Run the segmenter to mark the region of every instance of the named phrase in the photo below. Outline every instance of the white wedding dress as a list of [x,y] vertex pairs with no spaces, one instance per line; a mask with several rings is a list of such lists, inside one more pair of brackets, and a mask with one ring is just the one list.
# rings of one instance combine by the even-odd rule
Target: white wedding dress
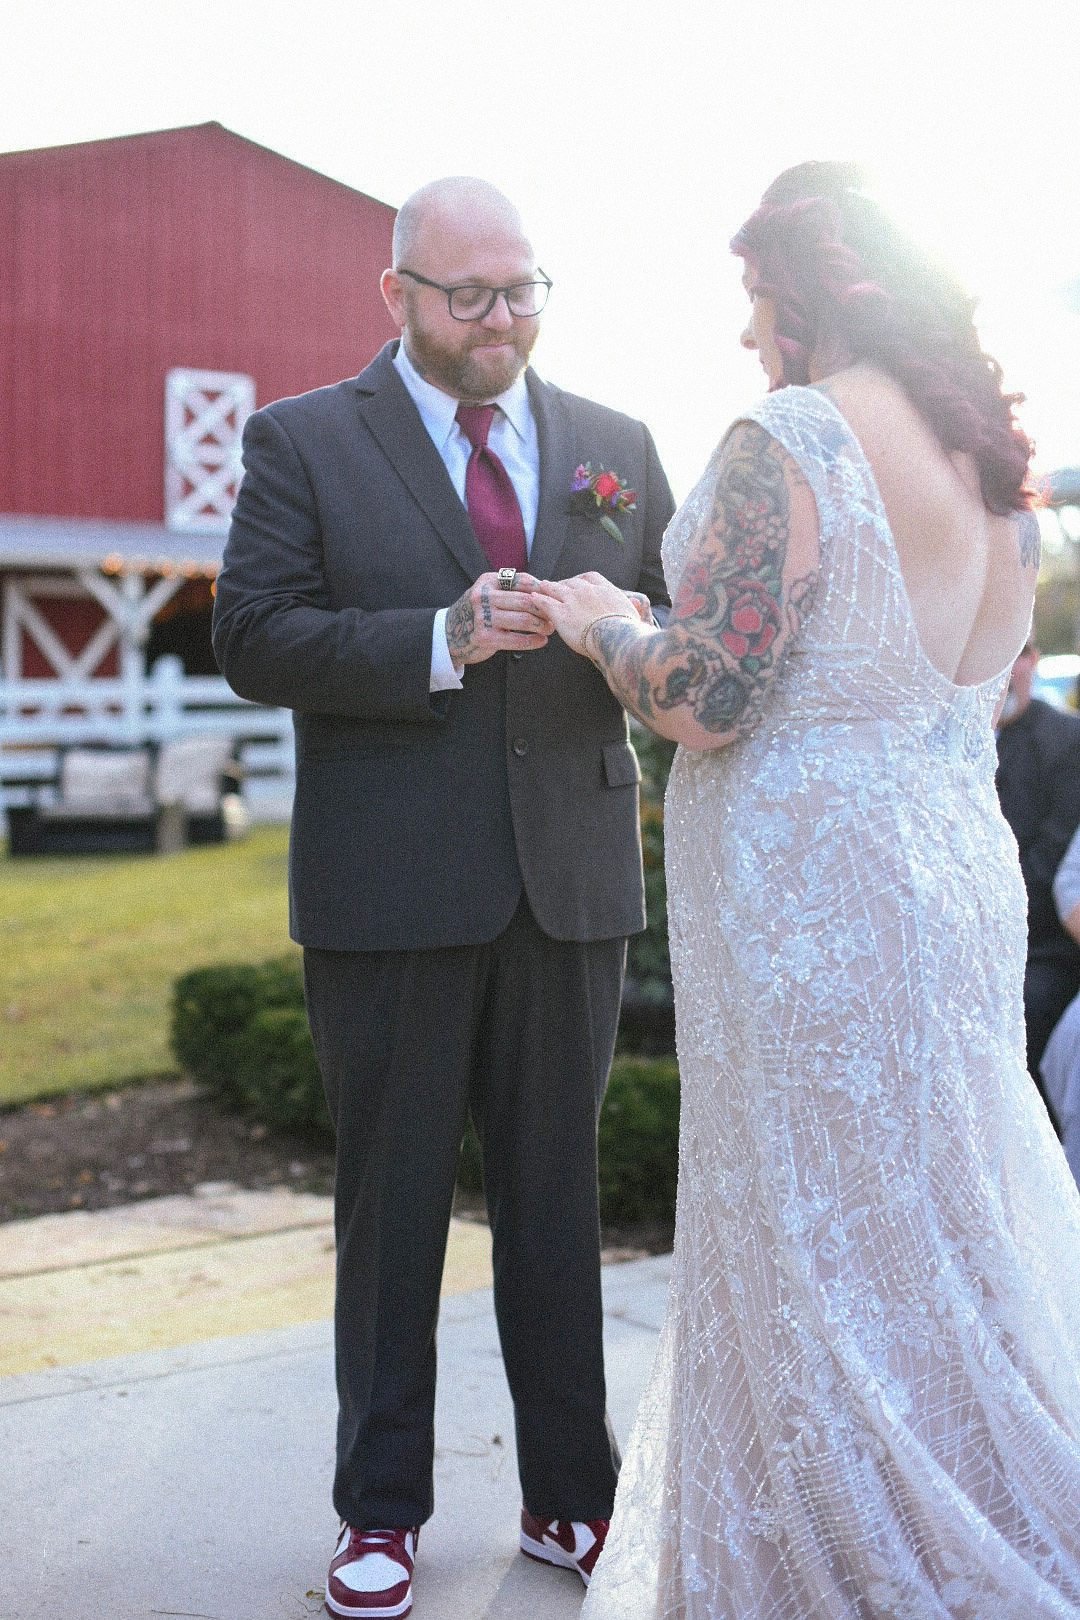
[[[820,519],[823,583],[750,739],[715,752],[678,751],[665,807],[670,919],[682,1085],[680,1176],[673,1276],[666,1327],[623,1467],[611,1533],[586,1600],[582,1620],[1056,1620],[1080,1615],[1080,1198],[1026,1066],[1022,1001],[1026,904],[1015,844],[997,806],[991,715],[1007,677],[959,688],[932,667],[918,641],[891,534],[869,466],[839,410],[817,389],[786,387],[750,414],[790,452],[814,490]],[[712,500],[718,455],[670,525],[663,553],[672,595],[689,546]]]

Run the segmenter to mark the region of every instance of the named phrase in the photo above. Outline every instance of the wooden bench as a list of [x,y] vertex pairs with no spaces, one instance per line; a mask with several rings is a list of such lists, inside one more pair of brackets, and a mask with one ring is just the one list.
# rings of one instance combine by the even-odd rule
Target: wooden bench
[[170,852],[190,843],[220,842],[245,830],[246,820],[239,794],[239,771],[232,739],[221,736],[190,737],[155,748],[61,748],[57,779],[35,789],[29,804],[7,807],[10,855]]

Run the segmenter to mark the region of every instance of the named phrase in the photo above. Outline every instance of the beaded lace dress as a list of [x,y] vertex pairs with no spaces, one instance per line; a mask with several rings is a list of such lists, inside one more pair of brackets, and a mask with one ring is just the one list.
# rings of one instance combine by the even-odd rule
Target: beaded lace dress
[[[583,1607],[586,1620],[1048,1620],[1080,1615],[1080,1197],[1026,1067],[1022,999],[1027,909],[1015,844],[997,806],[992,713],[1007,676],[960,688],[936,671],[920,648],[892,537],[870,468],[842,415],[820,390],[789,386],[749,413],[790,452],[817,497],[822,555],[820,591],[750,738],[715,752],[678,751],[665,805],[670,921],[683,1094],[677,1227],[667,1322],[623,1466],[612,1529]],[[688,549],[710,507],[719,452],[667,531],[663,560],[673,596]]]

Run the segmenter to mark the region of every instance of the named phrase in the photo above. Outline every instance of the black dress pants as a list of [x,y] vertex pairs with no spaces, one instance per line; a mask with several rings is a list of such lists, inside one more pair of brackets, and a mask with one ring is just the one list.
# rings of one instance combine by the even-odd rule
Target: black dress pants
[[541,933],[524,898],[506,930],[490,944],[408,952],[304,951],[307,1010],[337,1136],[335,1341],[339,1413],[334,1505],[342,1518],[359,1529],[418,1525],[432,1514],[437,1315],[454,1182],[468,1109],[482,1143],[485,1194],[492,1228],[495,1312],[515,1416],[518,1462],[525,1506],[537,1516],[590,1520],[611,1515],[619,1458],[607,1418],[602,1349],[596,1126],[614,1046],[625,955],[625,941],[558,942]]

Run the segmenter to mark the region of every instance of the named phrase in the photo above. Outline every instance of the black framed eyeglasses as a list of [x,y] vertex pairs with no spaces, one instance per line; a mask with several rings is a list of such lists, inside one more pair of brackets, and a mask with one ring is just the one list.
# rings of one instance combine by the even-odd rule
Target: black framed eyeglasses
[[539,269],[537,279],[496,288],[472,283],[447,286],[405,268],[398,268],[397,273],[441,292],[447,296],[449,312],[453,319],[464,322],[481,321],[488,316],[500,295],[505,299],[509,313],[515,318],[529,318],[539,315],[545,307],[553,282]]

